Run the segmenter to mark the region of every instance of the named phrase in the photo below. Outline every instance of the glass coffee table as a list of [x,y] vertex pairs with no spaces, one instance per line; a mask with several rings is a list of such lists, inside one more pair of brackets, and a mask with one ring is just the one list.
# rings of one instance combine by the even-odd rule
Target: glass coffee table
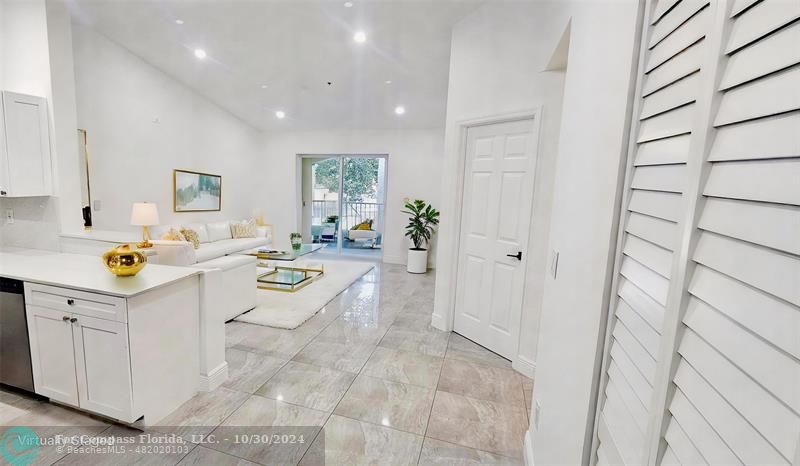
[[257,288],[262,289],[289,292],[294,292],[299,290],[320,278],[324,276],[324,268],[322,264],[305,264],[301,266],[289,266],[259,267],[259,271],[257,277]]
[[324,276],[324,269],[322,264],[289,264],[281,265],[280,262],[292,262],[299,258],[316,252],[326,246],[322,244],[304,244],[297,250],[282,251],[262,247],[241,252],[240,254],[255,256],[258,260],[257,265],[257,287],[261,289],[290,292],[294,292],[306,286],[316,280]]
[[303,256],[314,253],[326,246],[323,244],[303,244],[299,249],[295,250],[294,249],[286,251],[267,248],[256,248],[242,252],[241,254],[256,256],[260,260],[293,261]]

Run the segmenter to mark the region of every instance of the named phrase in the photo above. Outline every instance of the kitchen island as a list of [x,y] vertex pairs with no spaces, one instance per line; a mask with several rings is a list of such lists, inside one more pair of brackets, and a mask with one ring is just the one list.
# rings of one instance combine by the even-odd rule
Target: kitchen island
[[127,423],[154,424],[197,393],[199,366],[199,269],[149,264],[135,277],[116,277],[106,270],[99,257],[28,250],[0,250],[0,277],[24,281],[24,296],[35,393],[57,402]]

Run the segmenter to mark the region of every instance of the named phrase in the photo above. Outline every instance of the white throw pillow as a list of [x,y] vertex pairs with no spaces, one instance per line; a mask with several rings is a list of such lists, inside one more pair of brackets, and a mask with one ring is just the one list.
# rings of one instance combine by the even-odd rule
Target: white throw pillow
[[209,233],[207,229],[205,224],[199,223],[192,223],[184,225],[187,228],[193,230],[197,233],[198,239],[200,243],[206,243],[212,241],[209,237]]
[[232,237],[230,226],[229,222],[219,222],[213,223],[206,224],[206,228],[208,233],[209,242],[212,242],[227,239],[231,239]]

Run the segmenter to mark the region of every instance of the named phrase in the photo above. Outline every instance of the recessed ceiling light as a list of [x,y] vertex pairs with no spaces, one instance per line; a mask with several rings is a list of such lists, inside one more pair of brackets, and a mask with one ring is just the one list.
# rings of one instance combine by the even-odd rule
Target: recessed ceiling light
[[175,22],[175,23],[179,25],[183,25],[184,23],[184,21],[180,19],[176,19]]
[[279,119],[284,119],[285,117],[286,116],[284,111],[279,110],[275,112],[275,116]]
[[357,43],[363,43],[367,40],[366,33],[363,31],[358,31],[353,35],[353,40]]
[[353,2],[348,1],[344,3],[344,7],[349,8],[353,7]]
[[207,54],[205,50],[201,49],[195,49],[194,51],[194,55],[199,59],[205,59],[207,56]]
[[386,79],[385,84],[389,85],[387,84],[392,84],[393,81],[391,80],[387,80]]
[[394,111],[396,115],[402,115],[405,113],[405,109],[404,106],[397,106]]
[[263,89],[265,89],[269,86],[266,84],[262,84],[261,87]]

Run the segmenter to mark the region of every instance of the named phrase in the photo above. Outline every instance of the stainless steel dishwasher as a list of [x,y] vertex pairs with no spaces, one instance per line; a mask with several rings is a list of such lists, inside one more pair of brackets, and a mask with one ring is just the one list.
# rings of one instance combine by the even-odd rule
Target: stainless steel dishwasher
[[33,392],[34,388],[26,313],[25,308],[23,282],[0,277],[0,383]]

